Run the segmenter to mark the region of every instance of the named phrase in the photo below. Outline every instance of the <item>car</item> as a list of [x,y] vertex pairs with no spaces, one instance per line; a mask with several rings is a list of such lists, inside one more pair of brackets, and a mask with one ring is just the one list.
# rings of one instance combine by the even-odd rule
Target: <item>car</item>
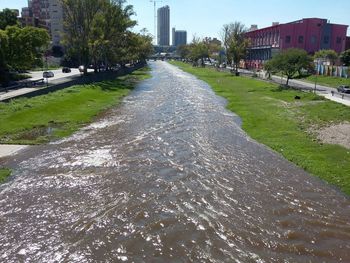
[[49,78],[54,77],[54,73],[51,71],[46,71],[44,72],[43,73],[43,78]]
[[62,69],[62,73],[70,73],[71,71],[72,70],[68,67],[63,67]]
[[342,85],[338,87],[337,90],[337,91],[341,93],[345,93],[350,94],[350,87],[348,86]]
[[79,69],[79,72],[83,73],[85,68],[83,65],[80,65],[78,69]]

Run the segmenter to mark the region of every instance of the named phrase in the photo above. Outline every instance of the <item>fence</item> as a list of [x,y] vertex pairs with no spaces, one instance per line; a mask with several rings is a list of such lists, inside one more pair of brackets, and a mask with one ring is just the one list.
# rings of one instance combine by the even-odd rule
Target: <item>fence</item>
[[318,64],[320,65],[316,65],[316,73],[319,75],[331,76],[338,77],[346,78],[350,78],[350,67],[340,66],[332,66],[324,65]]

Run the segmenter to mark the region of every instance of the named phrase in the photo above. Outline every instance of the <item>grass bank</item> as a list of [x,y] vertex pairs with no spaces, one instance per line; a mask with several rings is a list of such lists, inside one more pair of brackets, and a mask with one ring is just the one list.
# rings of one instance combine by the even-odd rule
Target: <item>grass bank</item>
[[[208,68],[196,68],[181,62],[170,62],[173,64],[207,82],[218,95],[225,97],[228,101],[227,108],[236,113],[242,118],[243,122],[242,128],[254,139],[268,146],[281,154],[286,158],[307,171],[340,188],[344,192],[350,195],[350,150],[337,145],[324,144],[316,139],[312,131],[321,127],[350,120],[350,109],[343,105],[326,100],[311,93],[305,93],[293,90],[281,89],[276,85],[254,79],[242,77],[235,77],[228,73],[221,72]],[[295,95],[301,96],[301,100],[295,101]]]
[[0,183],[2,183],[10,176],[11,172],[9,169],[1,168],[0,169]]
[[[341,85],[345,85],[350,86],[350,78],[346,79],[347,78],[334,77],[334,76],[314,75],[302,76],[297,73],[293,76],[293,79],[308,82],[314,84],[316,81],[318,85],[321,85],[336,88]],[[286,77],[287,76],[280,74],[282,73],[277,73],[273,75]]]
[[117,78],[116,80],[99,82],[89,85],[78,85],[45,95],[27,99],[16,99],[8,103],[0,103],[0,143],[21,144],[37,144],[49,142],[70,135],[84,125],[90,122],[100,113],[113,106],[117,105],[123,97],[127,95],[137,82],[148,77],[148,69],[141,69],[129,75]]
[[316,80],[319,85],[322,85],[331,87],[335,87],[335,88],[341,85],[345,85],[350,86],[350,79],[336,77],[328,76],[318,76],[312,75],[305,78],[300,78],[300,80],[306,81],[311,83],[315,83]]

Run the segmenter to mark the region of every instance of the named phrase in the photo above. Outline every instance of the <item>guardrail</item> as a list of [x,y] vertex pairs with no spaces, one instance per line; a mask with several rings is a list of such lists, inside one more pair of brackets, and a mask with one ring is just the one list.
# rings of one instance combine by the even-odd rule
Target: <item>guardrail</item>
[[44,78],[41,78],[41,79],[29,81],[23,82],[22,87],[30,87],[39,85],[43,85],[44,83]]
[[18,84],[10,86],[2,87],[0,87],[0,91],[4,91],[7,92],[10,90],[17,89],[25,87],[31,87],[39,85],[43,85],[44,83],[44,78],[40,78],[42,79],[32,80],[28,81],[20,82]]
[[350,94],[337,92],[333,91],[331,91],[332,96],[341,97],[339,98],[346,99],[344,98],[350,99]]
[[[33,89],[33,91],[28,92],[8,98],[1,100],[1,102],[8,102],[12,100],[12,99],[24,97],[29,98],[42,95],[62,89],[75,85],[86,84],[107,80],[112,80],[119,76],[122,76],[130,73],[145,66],[145,64],[139,63],[131,67],[121,68],[116,71],[109,71],[97,73],[97,74],[93,73],[86,76],[79,76],[81,75],[74,76],[74,78],[64,82],[57,84],[52,84],[48,87],[37,89]],[[39,83],[44,81],[44,79],[40,79],[33,82],[38,82]]]

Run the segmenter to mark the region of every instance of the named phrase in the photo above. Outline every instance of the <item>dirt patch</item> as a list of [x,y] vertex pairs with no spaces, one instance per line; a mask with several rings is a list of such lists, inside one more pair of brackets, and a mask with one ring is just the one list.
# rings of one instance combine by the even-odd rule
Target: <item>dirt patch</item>
[[342,146],[346,148],[350,149],[350,123],[348,122],[344,122],[346,123],[337,124],[323,128],[322,129],[317,131],[317,138],[324,143],[341,145]]

